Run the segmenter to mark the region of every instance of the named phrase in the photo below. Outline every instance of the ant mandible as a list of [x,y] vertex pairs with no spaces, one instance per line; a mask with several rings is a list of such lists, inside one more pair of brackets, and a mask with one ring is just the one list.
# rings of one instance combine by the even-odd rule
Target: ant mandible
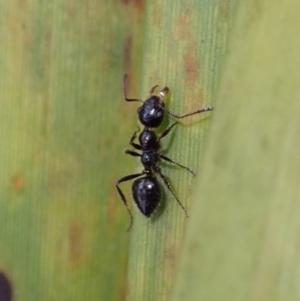
[[139,144],[135,142],[139,129],[133,133],[129,143],[137,150],[141,151],[141,154],[131,150],[125,150],[125,153],[132,156],[141,157],[141,162],[144,167],[143,172],[134,174],[123,177],[116,182],[116,187],[118,192],[130,215],[130,223],[128,230],[131,228],[133,217],[127,203],[125,196],[119,186],[120,183],[131,180],[136,179],[132,185],[132,192],[134,201],[143,215],[149,218],[157,208],[161,200],[161,190],[155,175],[158,174],[168,189],[172,194],[187,216],[187,212],[185,208],[181,203],[171,188],[169,183],[158,165],[161,160],[163,160],[183,168],[189,172],[194,176],[195,174],[192,170],[176,162],[159,152],[160,146],[160,140],[169,134],[169,133],[178,122],[174,123],[158,136],[154,133],[154,129],[160,126],[166,113],[175,118],[179,119],[204,112],[211,111],[213,107],[207,107],[187,114],[181,115],[174,114],[165,107],[165,100],[169,92],[168,87],[163,88],[158,95],[153,94],[158,85],[152,87],[149,92],[147,99],[144,101],[137,99],[127,98],[126,87],[125,87],[127,75],[125,73],[123,80],[123,87],[124,97],[127,102],[136,101],[144,103],[137,110],[140,122],[145,126],[139,137]]

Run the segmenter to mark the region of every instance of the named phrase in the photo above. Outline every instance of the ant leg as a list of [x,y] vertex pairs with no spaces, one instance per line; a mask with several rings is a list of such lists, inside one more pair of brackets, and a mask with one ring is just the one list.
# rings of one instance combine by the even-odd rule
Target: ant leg
[[129,143],[136,149],[140,150],[143,148],[138,144],[134,143],[134,141],[136,138],[138,131],[139,133],[140,128],[138,127],[137,127],[138,128],[133,134],[131,138]]
[[124,99],[127,101],[137,101],[142,102],[141,100],[137,99],[135,99],[127,98],[126,87],[126,83],[127,75],[125,72],[123,79],[123,87]]
[[166,98],[169,92],[169,88],[168,87],[164,87],[160,92],[159,95],[160,93],[161,99],[163,101],[163,103]]
[[134,151],[129,150],[125,150],[125,153],[131,155],[132,156],[136,156],[137,158],[137,156],[141,157],[142,155]]
[[176,121],[175,123],[174,123],[161,134],[159,136],[157,139],[157,143],[158,142],[163,138],[169,134],[169,133],[172,129],[177,123]]
[[162,179],[164,183],[167,187],[168,189],[172,194],[182,209],[184,210],[186,217],[188,217],[188,214],[186,209],[179,200],[175,194],[172,190],[168,181],[166,178],[162,173],[159,167],[157,166],[155,166],[154,169],[160,176]]
[[[163,155],[159,154],[159,157],[163,159],[164,160],[181,167],[185,169],[190,172],[194,177],[195,175],[195,174],[192,170],[187,167],[180,164],[167,157]],[[157,142],[158,142],[168,134],[177,123],[178,122],[175,122],[168,128],[158,137]]]
[[125,205],[130,216],[130,223],[128,228],[127,231],[129,231],[132,225],[133,217],[127,203],[125,196],[122,191],[119,187],[118,185],[123,182],[131,180],[143,175],[143,173],[138,173],[140,174],[134,174],[123,177],[116,182],[116,187],[121,198],[124,204]]
[[164,111],[173,117],[179,119],[187,117],[193,115],[213,110],[213,107],[206,107],[196,111],[182,115],[179,115],[175,114],[167,109],[167,108],[160,106]]
[[159,154],[159,157],[164,160],[178,166],[183,168],[190,172],[194,177],[195,175],[195,174],[191,169],[176,162],[166,156]]

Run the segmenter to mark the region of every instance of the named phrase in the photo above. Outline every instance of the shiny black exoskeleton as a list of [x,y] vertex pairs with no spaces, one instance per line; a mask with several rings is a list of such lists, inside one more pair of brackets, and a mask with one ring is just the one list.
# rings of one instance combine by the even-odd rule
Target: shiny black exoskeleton
[[134,142],[137,136],[138,130],[134,132],[130,140],[130,145],[141,152],[141,154],[135,151],[130,150],[126,150],[125,153],[134,156],[139,156],[144,167],[142,173],[133,174],[123,177],[116,182],[116,188],[130,215],[131,219],[129,230],[132,223],[132,215],[127,204],[125,196],[119,187],[119,183],[131,180],[136,179],[133,183],[132,188],[133,197],[136,204],[143,215],[149,218],[158,206],[161,200],[161,192],[159,184],[154,174],[159,175],[168,189],[172,194],[187,216],[187,211],[178,199],[171,188],[169,183],[158,165],[161,160],[163,160],[181,167],[185,169],[195,176],[194,172],[187,167],[175,162],[171,159],[164,155],[159,153],[160,145],[160,140],[166,136],[178,122],[174,123],[161,134],[157,136],[154,129],[160,126],[166,113],[178,119],[203,112],[211,111],[213,107],[208,107],[183,115],[177,115],[169,111],[165,106],[165,100],[169,91],[167,87],[161,90],[158,95],[153,95],[157,86],[152,87],[147,98],[144,102],[140,100],[127,98],[125,86],[126,76],[125,73],[123,83],[124,97],[126,101],[136,101],[143,102],[142,106],[138,108],[138,114],[140,122],[144,125],[144,129],[140,134],[138,139],[139,143]]
[[164,116],[164,109],[165,105],[163,101],[158,96],[154,95],[155,96],[150,96],[144,103],[141,107],[138,108],[138,114],[140,122],[146,127],[152,128],[156,128],[157,127],[162,123]]

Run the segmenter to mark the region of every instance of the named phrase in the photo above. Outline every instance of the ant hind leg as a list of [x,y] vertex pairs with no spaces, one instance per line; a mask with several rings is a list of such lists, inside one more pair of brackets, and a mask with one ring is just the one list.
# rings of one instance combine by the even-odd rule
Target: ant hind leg
[[143,173],[138,173],[140,174],[133,174],[123,177],[116,182],[116,187],[121,198],[124,204],[125,205],[130,216],[130,223],[128,228],[127,231],[129,231],[132,225],[133,219],[132,213],[131,212],[128,206],[127,201],[124,194],[123,193],[119,186],[120,183],[131,180],[143,175]]
[[159,167],[156,166],[154,169],[160,176],[164,183],[168,189],[172,194],[176,200],[177,202],[184,211],[186,216],[187,218],[188,216],[188,214],[186,209],[183,205],[179,200],[176,195],[171,188],[170,184],[166,178],[162,173]]

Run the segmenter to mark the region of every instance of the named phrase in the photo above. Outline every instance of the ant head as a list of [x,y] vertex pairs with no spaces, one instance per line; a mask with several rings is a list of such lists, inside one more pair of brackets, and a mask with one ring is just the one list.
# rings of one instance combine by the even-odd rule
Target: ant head
[[153,86],[150,91],[148,98],[144,101],[142,106],[138,108],[138,114],[140,121],[143,125],[147,127],[154,128],[159,127],[162,122],[164,117],[165,109],[164,110],[165,104],[165,100],[169,91],[170,90],[166,87],[160,91],[158,95],[153,94],[157,86]]

